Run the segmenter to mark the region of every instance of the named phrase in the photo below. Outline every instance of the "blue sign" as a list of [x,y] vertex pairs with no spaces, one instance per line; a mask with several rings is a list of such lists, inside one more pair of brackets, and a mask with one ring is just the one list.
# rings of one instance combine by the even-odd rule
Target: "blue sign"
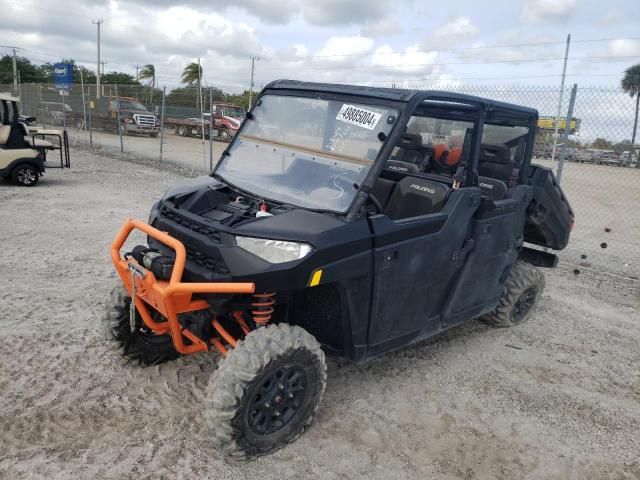
[[53,70],[54,82],[57,87],[65,89],[71,87],[73,83],[73,64],[67,63],[54,63]]

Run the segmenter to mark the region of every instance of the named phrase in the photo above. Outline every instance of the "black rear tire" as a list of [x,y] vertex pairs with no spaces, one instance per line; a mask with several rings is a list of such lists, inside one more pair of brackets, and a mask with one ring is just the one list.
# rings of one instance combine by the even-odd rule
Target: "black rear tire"
[[11,173],[11,177],[12,181],[15,185],[27,187],[31,187],[35,186],[38,182],[39,178],[39,172],[37,168],[33,165],[27,163],[23,163],[14,167]]
[[517,261],[512,268],[504,285],[504,292],[495,310],[480,319],[486,323],[495,327],[510,327],[524,322],[529,319],[541,296],[545,286],[545,277],[539,269],[521,261]]
[[122,284],[112,290],[103,319],[106,338],[115,341],[124,357],[143,365],[156,365],[175,359],[181,355],[175,349],[171,336],[167,334],[157,335],[143,326],[141,318],[136,318],[136,330],[131,333],[129,309],[132,300]]
[[239,460],[250,459],[271,453],[297,439],[311,422],[317,410],[326,385],[326,366],[324,354],[315,338],[301,327],[279,324],[260,328],[252,332],[230,352],[213,375],[208,386],[205,413],[207,424],[212,433],[213,443],[226,457]]

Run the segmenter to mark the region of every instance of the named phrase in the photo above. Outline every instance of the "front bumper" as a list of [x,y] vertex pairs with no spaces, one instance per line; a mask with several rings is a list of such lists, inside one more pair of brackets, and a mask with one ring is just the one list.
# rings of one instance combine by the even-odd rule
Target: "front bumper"
[[[138,220],[127,219],[111,245],[111,259],[126,289],[135,301],[135,307],[146,326],[158,334],[171,334],[176,350],[182,354],[189,354],[208,350],[210,345],[182,326],[178,319],[178,314],[207,309],[210,305],[204,299],[193,299],[193,294],[253,294],[256,285],[248,282],[225,282],[187,283],[182,280],[187,254],[183,243],[171,236]],[[140,265],[130,256],[120,256],[122,247],[133,230],[139,230],[175,252],[175,263],[169,280],[157,280],[153,273]],[[153,309],[160,313],[165,320],[160,322],[154,320],[149,309]]]
[[127,133],[133,133],[146,134],[159,133],[159,127],[155,126],[142,126],[135,124],[125,124],[125,128]]

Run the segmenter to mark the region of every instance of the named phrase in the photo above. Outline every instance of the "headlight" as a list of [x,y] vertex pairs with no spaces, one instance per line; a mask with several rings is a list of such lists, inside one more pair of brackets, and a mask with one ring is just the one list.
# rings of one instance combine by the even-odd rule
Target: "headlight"
[[236,244],[241,248],[271,263],[281,263],[295,260],[303,258],[311,252],[312,248],[309,244],[295,242],[275,240],[236,236]]

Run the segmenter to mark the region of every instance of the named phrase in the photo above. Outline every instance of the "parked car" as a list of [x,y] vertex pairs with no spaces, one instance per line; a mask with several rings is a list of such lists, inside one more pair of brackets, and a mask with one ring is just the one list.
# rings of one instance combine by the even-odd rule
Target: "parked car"
[[[132,133],[141,134],[147,134],[152,137],[157,137],[160,129],[160,119],[152,112],[148,111],[146,107],[136,99],[131,97],[105,97],[99,100],[95,104],[95,108],[91,112],[91,123],[93,129],[101,129],[117,133],[128,134]],[[72,114],[73,123],[78,128],[83,128],[85,120],[83,112]]]
[[638,167],[638,153],[636,152],[635,151],[632,155],[629,151],[625,151],[620,154],[620,161],[623,165],[624,166],[632,166],[635,164],[636,167]]
[[603,155],[604,151],[595,149],[583,149],[577,151],[576,156],[576,161],[580,163],[589,163],[596,164],[600,163],[600,157]]
[[599,157],[597,163],[601,165],[627,166],[622,157],[621,154],[617,153],[613,151],[609,151],[607,152],[603,152]]
[[41,102],[38,108],[37,119],[38,117],[43,125],[57,125],[61,126],[69,122],[73,111],[68,104],[60,102]]

